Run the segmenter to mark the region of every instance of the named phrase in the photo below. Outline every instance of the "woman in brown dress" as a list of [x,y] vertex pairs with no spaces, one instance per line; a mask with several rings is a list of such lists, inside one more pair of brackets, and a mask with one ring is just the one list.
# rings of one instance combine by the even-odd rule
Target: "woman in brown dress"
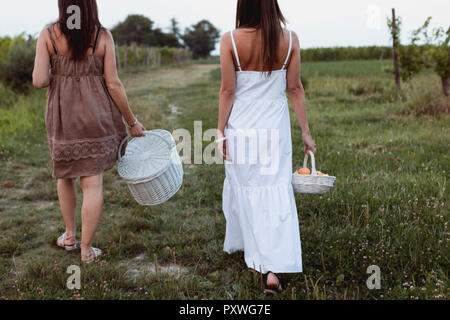
[[[39,89],[49,86],[46,113],[46,126],[50,151],[53,162],[53,178],[57,179],[57,187],[60,206],[66,227],[66,232],[57,240],[57,245],[69,251],[77,249],[75,216],[77,199],[75,179],[80,178],[83,195],[83,202],[81,211],[82,221],[81,254],[82,261],[88,263],[93,261],[101,254],[101,250],[91,246],[102,213],[103,201],[103,172],[112,168],[115,164],[120,143],[127,135],[122,116],[128,125],[130,133],[133,137],[143,136],[145,128],[138,122],[130,108],[124,88],[117,74],[114,42],[111,33],[102,27],[99,21],[96,0],[59,0],[59,18],[58,22],[43,30],[38,39],[33,80],[34,86]],[[80,13],[81,28],[71,28],[69,21],[75,17],[67,13],[69,7],[75,5],[79,7]]]

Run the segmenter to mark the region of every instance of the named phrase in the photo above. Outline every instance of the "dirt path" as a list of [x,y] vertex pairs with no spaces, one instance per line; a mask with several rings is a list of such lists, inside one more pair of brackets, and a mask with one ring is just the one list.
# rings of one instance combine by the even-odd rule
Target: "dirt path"
[[209,76],[211,71],[218,68],[218,65],[191,64],[180,68],[171,67],[162,69],[151,70],[147,72],[132,74],[125,74],[122,78],[127,91],[130,104],[138,119],[145,125],[148,130],[159,128],[168,130],[172,130],[176,124],[176,118],[182,115],[178,111],[178,106],[173,105],[168,96],[168,92],[177,88],[183,88],[202,79]]
[[218,68],[218,65],[195,64],[180,68],[175,68],[161,69],[138,74],[124,75],[124,83],[127,89],[127,92],[131,98],[137,91],[138,93],[145,89],[168,88],[183,87],[197,81],[203,77],[208,75],[210,71]]

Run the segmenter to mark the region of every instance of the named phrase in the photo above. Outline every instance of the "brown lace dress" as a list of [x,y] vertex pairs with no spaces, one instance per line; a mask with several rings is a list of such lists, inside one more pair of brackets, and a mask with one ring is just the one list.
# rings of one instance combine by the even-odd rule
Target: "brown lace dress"
[[73,61],[70,57],[59,54],[50,29],[48,30],[55,54],[51,59],[51,67],[52,79],[48,93],[48,98],[46,112],[46,126],[50,151],[53,162],[53,179],[85,177],[98,175],[112,168],[116,163],[118,150],[120,143],[127,134],[120,111],[112,99],[107,89],[104,77],[103,57],[94,56],[101,28],[97,33],[93,49],[93,54],[86,56],[82,61]]

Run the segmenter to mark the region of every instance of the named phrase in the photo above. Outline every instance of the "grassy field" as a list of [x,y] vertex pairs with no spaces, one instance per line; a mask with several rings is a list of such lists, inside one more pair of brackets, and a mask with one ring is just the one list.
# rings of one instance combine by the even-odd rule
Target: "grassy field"
[[[439,78],[425,73],[408,85],[400,96],[396,92],[391,77],[380,70],[387,62],[345,62],[309,63],[304,65],[310,126],[318,147],[318,170],[337,176],[336,188],[325,196],[296,195],[302,241],[304,273],[284,276],[286,291],[274,299],[449,299],[449,216],[448,203],[450,128],[448,116],[413,116],[404,111],[428,100],[417,94],[417,88],[424,88],[435,95],[439,93]],[[66,288],[67,266],[80,264],[79,252],[68,254],[56,247],[55,240],[64,230],[58,206],[55,184],[50,177],[51,169],[43,121],[45,92],[37,92],[26,98],[18,98],[13,107],[0,109],[0,299],[264,299],[259,275],[246,269],[242,253],[228,255],[222,252],[225,222],[221,209],[221,197],[224,169],[218,165],[185,166],[184,187],[170,202],[157,207],[145,208],[137,205],[114,169],[105,175],[105,211],[94,245],[104,249],[106,256],[98,263],[82,267],[82,290],[71,291]],[[193,132],[193,121],[202,120],[204,129],[215,128],[221,72],[214,64],[205,63],[123,76],[132,106],[143,123],[150,129],[161,128],[172,130],[183,127]],[[293,120],[294,167],[300,167],[303,159],[300,128]],[[378,265],[381,271],[381,290],[369,290],[366,285],[369,265]]]

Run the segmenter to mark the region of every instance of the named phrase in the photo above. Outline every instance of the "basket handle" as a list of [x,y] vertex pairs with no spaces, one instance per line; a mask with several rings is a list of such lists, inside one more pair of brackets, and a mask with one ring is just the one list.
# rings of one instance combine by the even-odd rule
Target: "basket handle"
[[[155,131],[145,131],[145,136],[152,135],[156,136],[164,142],[168,146],[169,150],[170,150],[175,146],[167,141],[157,133],[157,130],[153,130]],[[128,136],[124,138],[119,147],[118,156],[118,160],[121,161],[122,159],[122,157],[121,152],[123,147],[128,141],[131,137],[129,134]],[[133,138],[133,139],[128,142],[130,142],[134,140],[139,138]]]
[[303,167],[306,168],[307,166],[308,161],[308,157],[311,156],[312,171],[312,175],[317,175],[316,167],[315,162],[315,158],[314,154],[311,150],[307,150],[309,151],[305,154],[305,157]]

